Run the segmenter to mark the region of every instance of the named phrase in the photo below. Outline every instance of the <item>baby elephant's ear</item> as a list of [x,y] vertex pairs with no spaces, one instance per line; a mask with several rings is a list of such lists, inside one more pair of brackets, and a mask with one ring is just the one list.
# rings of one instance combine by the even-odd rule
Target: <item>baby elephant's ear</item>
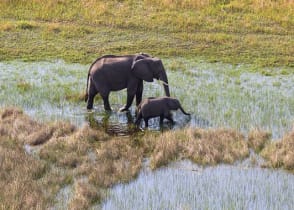
[[180,107],[180,103],[177,99],[173,98],[166,98],[168,107],[172,110],[176,110]]
[[153,82],[153,76],[152,63],[155,62],[151,59],[149,58],[146,58],[142,59],[133,61],[132,68],[132,72],[134,76],[148,82]]

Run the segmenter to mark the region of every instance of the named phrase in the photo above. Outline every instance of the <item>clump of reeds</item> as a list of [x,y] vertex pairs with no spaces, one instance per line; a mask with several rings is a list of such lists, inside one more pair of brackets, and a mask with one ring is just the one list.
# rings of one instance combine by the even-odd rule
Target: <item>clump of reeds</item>
[[97,202],[101,201],[104,196],[104,194],[98,189],[87,181],[83,180],[79,180],[81,181],[77,181],[74,185],[74,196],[69,205],[69,208],[72,209],[88,209],[94,204]]
[[[109,136],[105,133],[101,131],[92,129],[87,126],[79,129],[67,122],[39,123],[23,113],[23,111],[17,108],[8,108],[0,111],[0,161],[1,171],[0,187],[3,189],[0,193],[2,207],[16,209],[23,207],[30,209],[50,207],[53,203],[54,197],[63,186],[73,184],[75,176],[84,175],[87,177],[95,170],[95,159],[90,153],[94,154],[94,148],[99,146],[99,141],[105,141],[109,140]],[[82,183],[76,183],[75,192],[72,204],[73,209],[76,201],[81,201],[84,206],[91,205],[95,202],[100,200],[100,194],[95,192],[93,185]],[[38,154],[37,159],[25,152],[24,144],[39,145]],[[89,167],[83,170],[85,165]]]
[[60,123],[52,125],[53,132],[52,136],[49,142],[40,149],[39,156],[43,159],[59,166],[67,167],[72,168],[76,168],[89,159],[89,152],[91,151],[91,147],[100,141],[104,141],[110,137],[102,131],[96,131],[86,126],[80,129],[76,129],[71,125],[67,123]]
[[184,141],[186,137],[184,132],[180,131],[171,131],[158,136],[150,136],[151,138],[155,138],[153,142],[152,143],[154,144],[154,148],[151,155],[151,159],[150,163],[152,169],[155,169],[161,166],[166,165],[170,162],[178,158],[182,154],[184,147]]
[[244,137],[241,133],[231,129],[209,129],[208,130],[202,129],[191,129],[189,132],[190,140],[186,147],[187,149],[187,157],[191,158],[194,161],[201,164],[207,164],[212,165],[220,163],[227,163],[231,164],[237,160],[241,160],[249,155],[249,151]]
[[197,163],[204,165],[212,165],[223,162],[226,163],[232,163],[237,160],[243,159],[249,155],[249,152],[247,144],[243,136],[236,131],[228,129],[211,129],[209,130],[188,128],[183,130],[173,131],[162,134],[158,140],[157,138],[155,149],[151,156],[151,167],[154,168],[164,165],[177,158],[187,158],[192,160]]
[[259,153],[270,140],[271,138],[271,134],[268,132],[258,129],[254,129],[250,131],[248,137],[248,143],[249,147],[251,147],[255,152]]
[[132,147],[131,142],[127,139],[120,138],[116,138],[111,140],[101,143],[100,147],[96,149],[96,154],[97,160],[95,164],[94,169],[89,177],[91,182],[100,187],[104,188],[109,187],[119,182],[128,182],[137,175],[141,167],[142,160],[143,156],[143,150],[140,148]]
[[294,170],[294,130],[285,135],[282,139],[278,141],[274,141],[269,144],[262,150],[261,154],[264,158],[268,160],[269,167],[270,166],[276,168],[280,168],[280,167],[284,168],[288,170]]
[[17,108],[11,107],[13,108],[8,108],[1,111],[0,126],[0,134],[8,136],[13,139],[18,139],[16,140],[24,142],[26,141],[28,136],[35,132],[37,132],[41,129],[42,125],[35,121],[30,118],[30,117],[23,113],[23,111]]
[[1,134],[0,137],[0,186],[1,189],[0,194],[0,209],[45,209],[48,207],[46,202],[47,198],[42,192],[42,188],[39,184],[38,179],[43,176],[47,169],[46,164],[26,154],[21,144],[15,140]]

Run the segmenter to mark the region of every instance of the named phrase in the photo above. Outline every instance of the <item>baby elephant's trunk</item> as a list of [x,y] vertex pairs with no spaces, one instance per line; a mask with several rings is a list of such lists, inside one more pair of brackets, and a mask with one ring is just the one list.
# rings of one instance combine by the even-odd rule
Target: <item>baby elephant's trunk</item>
[[186,115],[190,115],[190,113],[185,112],[183,108],[182,107],[181,105],[180,107],[179,107],[182,112]]

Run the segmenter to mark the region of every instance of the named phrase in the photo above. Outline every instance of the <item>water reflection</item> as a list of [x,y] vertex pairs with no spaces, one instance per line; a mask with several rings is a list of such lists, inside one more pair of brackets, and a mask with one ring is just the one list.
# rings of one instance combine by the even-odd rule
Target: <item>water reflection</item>
[[[130,136],[137,133],[142,131],[143,129],[146,130],[144,120],[142,120],[139,129],[134,123],[136,118],[135,109],[132,109],[128,112],[115,112],[117,111],[110,112],[106,112],[98,108],[91,112],[87,112],[85,115],[85,119],[87,123],[89,123],[90,127],[97,129],[101,129],[110,135],[117,136]],[[192,114],[190,118],[184,115],[179,111],[175,111],[177,112],[173,112],[173,118],[175,122],[173,124],[166,120],[164,120],[164,124],[160,125],[159,117],[149,119],[149,125],[148,130],[155,131],[164,132],[164,131],[180,129],[186,127],[198,127],[205,128],[210,127],[209,121],[200,117]]]
[[135,126],[133,122],[134,122],[134,118],[131,113],[132,112],[125,112],[121,113],[117,112],[101,112],[99,113],[93,112],[86,114],[86,121],[89,122],[90,127],[94,128],[95,129],[102,129],[107,133],[110,135],[121,136],[127,136],[131,135],[137,131],[138,130]]

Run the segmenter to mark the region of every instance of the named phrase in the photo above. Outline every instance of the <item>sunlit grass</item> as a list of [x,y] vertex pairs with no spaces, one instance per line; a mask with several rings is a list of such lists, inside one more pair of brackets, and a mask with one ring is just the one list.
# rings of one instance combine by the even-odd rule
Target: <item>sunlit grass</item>
[[196,163],[203,165],[215,165],[219,163],[233,163],[237,160],[241,160],[245,158],[249,155],[248,147],[243,136],[233,130],[219,129],[213,130],[191,129],[184,129],[180,131],[168,132],[156,138],[155,147],[151,157],[151,167],[156,168],[178,159],[179,158],[190,159]]
[[135,3],[131,1],[81,1],[77,2],[59,1],[4,1],[0,2],[1,14],[0,28],[1,38],[0,50],[2,60],[20,59],[25,60],[45,60],[49,58],[85,63],[91,63],[98,55],[111,54],[124,54],[144,52],[163,57],[179,56],[205,59],[212,62],[219,61],[236,64],[243,63],[249,63],[258,66],[293,66],[293,49],[288,46],[293,46],[293,26],[293,1],[278,1],[228,1],[170,1],[143,1]]

